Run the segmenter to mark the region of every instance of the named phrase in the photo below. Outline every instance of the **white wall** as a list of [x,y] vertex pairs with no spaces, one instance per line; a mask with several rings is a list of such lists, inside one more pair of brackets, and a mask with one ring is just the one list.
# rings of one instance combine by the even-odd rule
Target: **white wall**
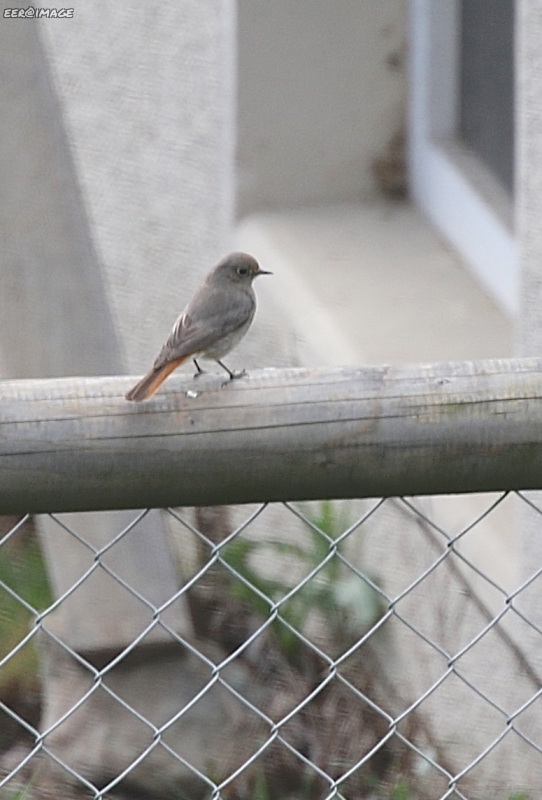
[[233,0],[187,0],[155,6],[136,5],[123,1],[112,4],[99,0],[78,4],[73,19],[41,21],[48,56],[63,109],[65,123],[115,321],[119,329],[125,364],[132,372],[146,369],[164,340],[171,325],[203,275],[227,248],[233,209],[234,87],[234,41],[235,19]]
[[371,163],[384,152],[390,140],[402,125],[406,87],[402,65],[405,53],[406,0],[272,0],[238,0],[238,189],[237,199],[239,216],[258,209],[363,199],[376,191]]

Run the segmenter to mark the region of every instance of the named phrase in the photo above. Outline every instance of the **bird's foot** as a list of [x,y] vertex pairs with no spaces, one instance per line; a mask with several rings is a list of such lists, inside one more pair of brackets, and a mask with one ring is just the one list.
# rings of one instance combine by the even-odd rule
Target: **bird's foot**
[[205,370],[202,369],[199,365],[199,364],[195,358],[193,358],[193,362],[196,367],[197,371],[194,375],[193,377],[194,379],[199,377],[203,374],[205,374]]
[[247,374],[246,370],[244,369],[238,372],[232,372],[230,375],[230,381],[232,380],[241,378],[246,376]]
[[229,379],[224,381],[222,384],[222,387],[229,385],[232,381],[246,376],[247,374],[246,370],[244,369],[238,372],[235,372],[228,370],[229,374]]

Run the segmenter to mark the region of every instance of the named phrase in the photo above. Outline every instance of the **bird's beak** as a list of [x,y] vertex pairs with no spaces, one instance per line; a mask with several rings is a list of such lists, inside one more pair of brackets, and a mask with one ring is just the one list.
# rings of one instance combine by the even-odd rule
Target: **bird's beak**
[[256,272],[257,277],[259,275],[270,275],[274,274],[270,271],[259,269],[257,273]]

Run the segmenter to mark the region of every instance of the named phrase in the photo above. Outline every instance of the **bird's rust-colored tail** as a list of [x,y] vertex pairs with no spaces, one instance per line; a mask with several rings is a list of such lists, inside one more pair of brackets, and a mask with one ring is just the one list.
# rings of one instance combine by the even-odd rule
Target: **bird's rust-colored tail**
[[188,356],[172,361],[157,369],[153,369],[138,382],[125,396],[126,400],[138,402],[151,398],[156,392],[160,386],[175,368],[186,361]]

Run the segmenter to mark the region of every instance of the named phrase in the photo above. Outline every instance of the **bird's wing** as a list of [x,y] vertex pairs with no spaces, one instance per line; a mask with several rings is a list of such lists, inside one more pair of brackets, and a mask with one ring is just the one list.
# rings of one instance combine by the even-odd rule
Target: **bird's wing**
[[249,292],[235,293],[234,299],[230,296],[224,301],[223,293],[208,286],[204,295],[199,291],[176,322],[168,338],[153,365],[155,370],[173,360],[205,351],[223,337],[248,324],[255,313],[255,299]]

